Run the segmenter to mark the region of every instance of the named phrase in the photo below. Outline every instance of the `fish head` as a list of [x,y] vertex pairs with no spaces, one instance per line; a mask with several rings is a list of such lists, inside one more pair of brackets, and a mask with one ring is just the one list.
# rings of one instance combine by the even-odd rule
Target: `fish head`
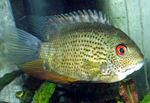
[[129,38],[126,34],[120,31],[119,32],[115,32],[111,35],[108,41],[107,54],[107,62],[102,64],[100,69],[101,71],[100,75],[101,81],[109,83],[114,82],[120,81],[127,77],[129,75],[133,73],[133,72],[138,70],[143,66],[144,62],[144,57],[142,53],[139,48],[134,41]]

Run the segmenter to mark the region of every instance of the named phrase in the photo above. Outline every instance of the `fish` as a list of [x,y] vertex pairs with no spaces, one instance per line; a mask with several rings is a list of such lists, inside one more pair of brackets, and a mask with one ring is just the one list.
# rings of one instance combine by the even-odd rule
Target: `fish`
[[92,10],[80,10],[78,11],[58,15],[42,17],[34,17],[41,22],[37,22],[37,28],[35,28],[33,32],[43,37],[41,40],[27,32],[19,29],[17,29],[18,33],[18,40],[15,45],[11,47],[14,51],[9,54],[11,58],[14,57],[13,60],[14,63],[19,56],[19,62],[24,62],[17,66],[26,73],[37,78],[52,81],[58,83],[73,83],[83,81],[90,82],[107,83],[111,83],[120,81],[124,79],[129,75],[138,70],[144,65],[144,57],[141,51],[134,41],[125,33],[119,29],[112,25],[108,17],[100,11]]

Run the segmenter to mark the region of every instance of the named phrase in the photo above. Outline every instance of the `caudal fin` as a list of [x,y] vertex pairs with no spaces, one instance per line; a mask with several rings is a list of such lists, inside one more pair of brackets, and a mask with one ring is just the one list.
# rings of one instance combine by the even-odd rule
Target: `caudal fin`
[[38,57],[38,52],[40,45],[41,41],[37,38],[30,34],[20,29],[16,29],[18,30],[15,32],[10,33],[10,35],[5,35],[2,39],[1,37],[2,41],[0,44],[0,48],[3,50],[0,51],[1,55],[0,53],[2,59],[9,61],[11,63],[19,64],[22,63],[32,60],[37,59]]

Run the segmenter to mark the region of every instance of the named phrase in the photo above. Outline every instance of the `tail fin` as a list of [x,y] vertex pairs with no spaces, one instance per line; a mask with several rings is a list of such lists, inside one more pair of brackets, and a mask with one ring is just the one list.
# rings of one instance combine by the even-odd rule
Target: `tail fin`
[[1,49],[0,54],[1,58],[12,63],[18,64],[23,63],[27,61],[33,60],[38,58],[38,50],[40,46],[41,41],[37,38],[30,34],[22,30],[18,29],[16,30],[18,31],[10,33],[10,35],[3,35],[5,36],[1,38],[2,40],[2,42],[0,42],[0,47],[2,50]]

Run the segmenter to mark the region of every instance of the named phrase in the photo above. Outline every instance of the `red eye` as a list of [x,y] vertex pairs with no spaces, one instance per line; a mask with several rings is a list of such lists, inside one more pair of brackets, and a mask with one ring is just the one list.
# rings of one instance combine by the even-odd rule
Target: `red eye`
[[119,56],[124,56],[124,55],[126,52],[126,46],[122,44],[121,44],[117,46],[116,47],[116,54]]

